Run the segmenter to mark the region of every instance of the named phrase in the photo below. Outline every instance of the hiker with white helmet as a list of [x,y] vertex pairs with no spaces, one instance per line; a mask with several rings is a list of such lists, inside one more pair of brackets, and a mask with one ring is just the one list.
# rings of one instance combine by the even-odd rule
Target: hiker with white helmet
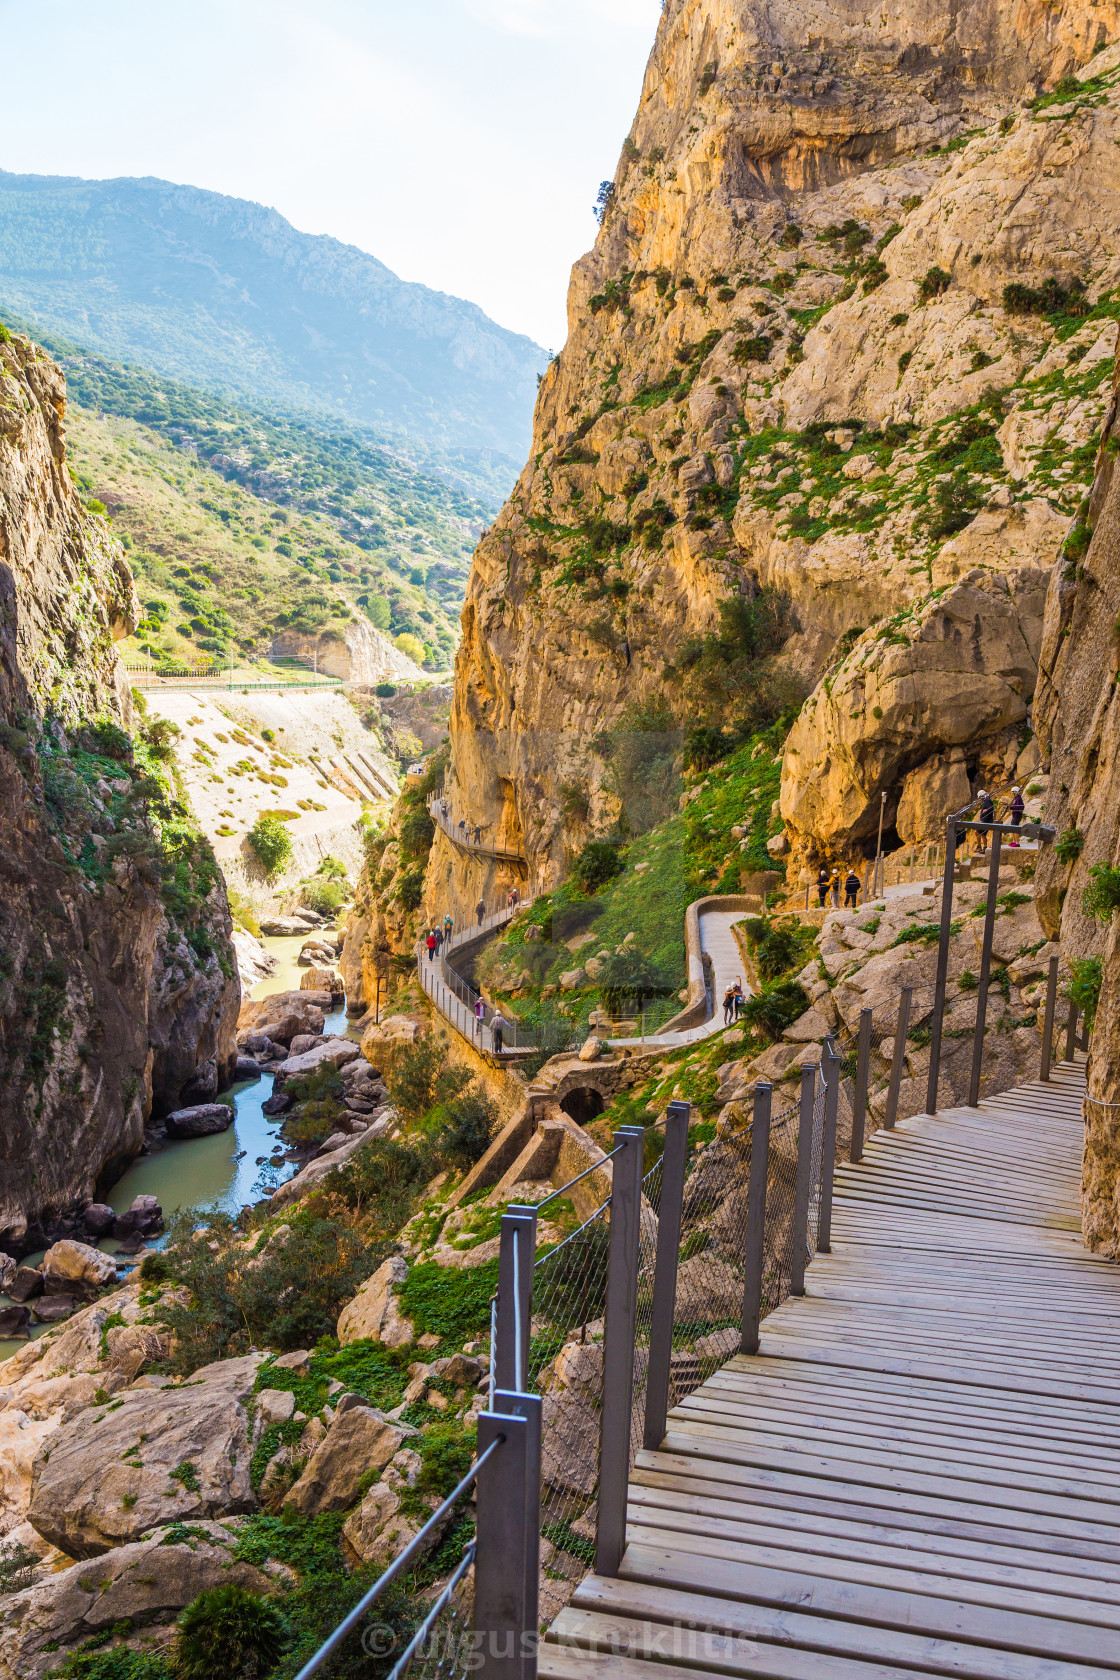
[[[1009,810],[1009,819],[1012,825],[1018,826],[1022,821],[1025,810],[1025,803],[1019,787],[1012,787],[1012,797]],[[1011,846],[1018,847],[1019,843],[1016,835],[1010,842]]]

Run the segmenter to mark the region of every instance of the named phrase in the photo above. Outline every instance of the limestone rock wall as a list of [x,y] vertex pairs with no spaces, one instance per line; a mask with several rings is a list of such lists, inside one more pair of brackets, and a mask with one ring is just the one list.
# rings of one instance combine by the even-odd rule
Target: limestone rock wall
[[[1029,731],[1046,578],[1085,493],[1117,327],[1101,299],[1120,278],[1114,199],[1120,158],[1119,7],[975,0],[953,7],[898,0],[874,11],[847,1],[669,0],[594,248],[571,271],[568,342],[541,382],[531,456],[510,499],[477,550],[463,614],[452,717],[451,800],[491,833],[518,837],[532,887],[553,886],[576,848],[617,816],[601,734],[651,702],[689,723],[689,689],[675,662],[685,644],[717,626],[721,602],[768,586],[788,596],[796,625],[785,656],[806,687],[865,688],[872,663],[890,692],[853,716],[823,688],[785,769],[782,802],[795,856],[858,854],[883,792],[906,808],[922,827],[940,821],[939,764],[950,759],[970,780],[1002,772]],[[429,899],[465,908],[503,885],[497,865],[461,856],[437,835],[427,879]],[[1003,287],[1051,281],[1072,301],[1072,321],[1004,309]],[[998,668],[958,722],[955,703],[994,650]]]
[[1120,1260],[1120,910],[1101,920],[1087,914],[1082,900],[1095,867],[1120,869],[1120,531],[1120,476],[1116,471],[1120,383],[1116,378],[1088,511],[1092,537],[1083,559],[1056,566],[1049,587],[1039,689],[1040,730],[1050,766],[1047,821],[1072,842],[1065,859],[1048,848],[1039,868],[1039,902],[1048,933],[1059,936],[1069,959],[1098,958],[1102,964],[1101,1000],[1090,1048],[1083,1181],[1083,1227],[1089,1246]]
[[[63,427],[65,388],[60,370],[27,339],[0,341],[0,1156],[0,1239],[16,1252],[74,1204],[87,1200],[140,1150],[147,1113],[176,1106],[182,1094],[217,1090],[231,1064],[238,992],[224,889],[207,853],[184,839],[179,901],[164,875],[169,853],[160,851],[160,807],[171,824],[175,814],[112,732],[137,722],[114,642],[137,622],[131,575],[107,521],[86,515],[68,478]],[[99,757],[87,729],[99,721],[125,749],[120,759]]]

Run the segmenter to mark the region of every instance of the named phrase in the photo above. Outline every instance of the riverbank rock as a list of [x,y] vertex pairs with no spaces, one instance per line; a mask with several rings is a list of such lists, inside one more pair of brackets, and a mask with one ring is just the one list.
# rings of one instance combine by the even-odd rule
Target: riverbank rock
[[230,1584],[266,1592],[273,1583],[257,1569],[232,1557],[238,1538],[215,1521],[194,1520],[188,1534],[177,1528],[160,1528],[139,1542],[123,1545],[97,1559],[73,1565],[4,1600],[4,1637],[0,1647],[0,1680],[36,1680],[62,1662],[70,1649],[123,1622],[149,1627],[167,1624],[200,1593],[216,1586]]
[[290,1057],[273,1069],[278,1082],[315,1073],[325,1066],[341,1067],[358,1059],[361,1054],[360,1047],[348,1039],[331,1038],[299,1055]]
[[359,1497],[361,1480],[370,1472],[380,1471],[404,1444],[409,1431],[390,1422],[373,1408],[357,1407],[338,1414],[324,1438],[315,1449],[302,1474],[282,1501],[283,1507],[307,1516],[346,1509]]
[[262,933],[269,936],[292,937],[307,934],[312,924],[300,917],[293,916],[273,916],[262,919],[259,923]]
[[203,1367],[183,1387],[121,1393],[114,1409],[92,1406],[60,1429],[34,1464],[29,1520],[44,1538],[71,1557],[88,1558],[134,1541],[159,1524],[249,1511],[257,1505],[248,1474],[251,1454],[246,1406],[261,1356],[256,1354]]
[[216,1134],[227,1130],[234,1120],[234,1110],[226,1104],[215,1103],[198,1105],[173,1112],[165,1118],[164,1124],[169,1136],[178,1139],[196,1138]]
[[22,1305],[11,1305],[0,1308],[0,1337],[15,1339],[24,1339],[29,1337],[31,1316],[30,1309]]
[[312,993],[300,990],[273,993],[263,999],[243,1001],[238,1019],[238,1042],[244,1043],[246,1035],[255,1033],[286,1045],[299,1033],[320,1034],[323,1030],[324,1012],[330,1005],[330,993]]
[[329,992],[334,996],[342,995],[344,988],[341,977],[334,968],[322,967],[308,967],[301,979],[301,989],[313,991],[324,990]]
[[37,1268],[20,1265],[9,1280],[6,1293],[16,1302],[25,1302],[42,1293],[44,1284],[43,1275]]
[[338,1148],[311,1161],[297,1174],[279,1186],[272,1196],[270,1206],[277,1209],[297,1201],[336,1167],[344,1165],[352,1155],[373,1137],[382,1135],[389,1129],[396,1112],[390,1108],[384,1111],[380,1118],[372,1119],[368,1128],[349,1138]]
[[404,1346],[414,1340],[414,1330],[411,1322],[400,1313],[394,1287],[408,1279],[408,1264],[401,1256],[390,1256],[372,1275],[340,1314],[336,1329],[338,1340],[342,1345],[366,1338],[380,1341],[388,1347]]
[[423,1034],[424,1023],[413,1017],[402,1015],[392,1015],[366,1028],[361,1040],[361,1050],[367,1061],[384,1077],[391,1071],[400,1052],[411,1048]]
[[265,948],[261,942],[245,929],[235,926],[232,931],[231,938],[243,994],[247,995],[260,981],[268,977],[279,966],[277,958]]

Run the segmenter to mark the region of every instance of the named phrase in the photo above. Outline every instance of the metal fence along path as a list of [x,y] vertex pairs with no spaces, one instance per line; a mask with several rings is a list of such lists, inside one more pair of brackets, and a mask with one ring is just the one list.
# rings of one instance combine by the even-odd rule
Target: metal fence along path
[[653,1680],[673,1672],[771,1676],[778,1680],[879,1680],[917,1674],[985,1680],[1088,1680],[1120,1667],[1120,1326],[1120,1271],[1081,1246],[1078,1203],[1082,1138],[1083,1058],[1051,1069],[1048,1077],[980,1103],[906,1120],[866,1141],[860,1163],[836,1167],[830,1229],[795,1293],[761,1322],[756,1354],[737,1354],[669,1411],[662,1441],[637,1453],[629,1487],[626,1547],[616,1574],[589,1574],[550,1627],[538,1669],[553,1680]]

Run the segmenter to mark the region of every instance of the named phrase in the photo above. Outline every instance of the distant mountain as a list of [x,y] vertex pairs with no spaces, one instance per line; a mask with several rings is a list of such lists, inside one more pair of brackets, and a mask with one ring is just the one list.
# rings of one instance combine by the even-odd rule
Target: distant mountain
[[401,280],[373,256],[329,237],[302,234],[274,210],[243,200],[151,178],[96,181],[0,172],[0,279],[5,305],[88,347],[199,384],[408,434],[440,450],[497,450],[510,456],[511,479],[527,453],[538,374],[547,354],[527,337],[504,330],[471,303]]

